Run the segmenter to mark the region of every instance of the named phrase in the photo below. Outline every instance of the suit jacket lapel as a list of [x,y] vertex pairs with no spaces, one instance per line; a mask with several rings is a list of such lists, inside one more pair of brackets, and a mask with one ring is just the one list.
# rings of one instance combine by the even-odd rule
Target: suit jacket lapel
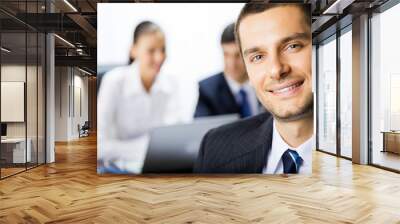
[[270,151],[272,143],[273,123],[273,118],[268,114],[265,116],[260,117],[260,125],[252,130],[245,133],[238,139],[238,145],[233,145],[229,152],[229,157],[224,164],[220,164],[220,167],[225,166],[229,166],[231,170],[238,170],[244,173],[261,173],[266,164],[268,152]]

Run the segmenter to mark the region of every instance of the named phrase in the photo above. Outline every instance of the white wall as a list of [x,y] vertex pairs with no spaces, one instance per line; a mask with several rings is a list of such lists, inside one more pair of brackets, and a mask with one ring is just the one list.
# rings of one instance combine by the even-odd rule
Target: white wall
[[[19,138],[27,136],[31,145],[30,144],[32,161],[36,162],[36,158],[38,158],[40,163],[44,163],[45,138],[44,140],[45,130],[44,102],[45,98],[44,93],[45,93],[44,86],[44,76],[41,66],[35,66],[22,64],[3,64],[1,67],[1,82],[24,82],[26,87],[26,100],[22,99],[22,107],[16,108],[11,108],[4,105],[1,108],[2,112],[15,113],[22,113],[23,117],[26,111],[26,121],[24,117],[21,122],[5,122],[7,125],[7,137],[12,138]],[[8,98],[6,92],[2,88],[2,98]],[[24,93],[23,89],[19,93]]]
[[[26,72],[27,70],[29,75],[33,69],[33,67],[31,66],[19,65],[7,64],[9,65],[2,65],[1,68],[1,81],[4,82],[22,82],[26,83]],[[25,128],[24,119],[23,117],[22,122],[7,122],[8,124],[8,134],[9,136],[20,137],[24,137],[25,135]],[[2,114],[9,109],[7,108],[1,108],[2,112]],[[24,107],[22,108],[22,113],[24,113]],[[6,96],[2,96],[2,98],[8,97]],[[3,103],[2,104],[4,107]]]
[[[56,125],[55,130],[55,141],[68,141],[79,138],[77,124],[83,125],[88,119],[88,78],[75,68],[67,67],[56,67],[55,100],[55,120]],[[79,108],[75,105],[79,104],[77,96],[78,96],[77,90],[81,89],[81,96],[82,114],[79,113]]]
[[[316,136],[317,130],[317,126],[315,121],[317,121],[317,103],[316,105],[317,99],[316,97],[317,83],[316,77],[317,73],[317,60],[316,56],[317,52],[317,49],[315,45],[313,45],[312,48],[312,88],[314,104],[313,111],[313,132],[313,136]],[[315,147],[314,151],[316,149],[316,137],[314,137],[313,140],[313,146]]]
[[[74,81],[73,86],[74,84],[75,93],[74,91],[75,96],[71,96],[73,97],[75,101],[74,103],[75,105],[73,109],[76,113],[73,113],[71,128],[72,126],[71,134],[74,138],[78,137],[79,133],[77,128],[78,124],[83,125],[85,121],[88,121],[88,77],[86,76],[82,76],[83,73],[82,73],[75,69],[74,74]],[[78,94],[77,90],[80,90],[80,99],[78,98]],[[81,110],[81,114],[79,110],[79,106],[81,106]],[[81,101],[80,103],[77,101]]]
[[68,68],[66,67],[56,67],[55,70],[55,141],[65,141],[68,139],[67,130],[67,126],[68,108],[69,107],[68,100],[68,87],[69,83]]
[[133,31],[137,24],[145,20],[150,20],[160,25],[166,35],[167,41],[167,60],[163,68],[170,73],[186,76],[192,76],[201,77],[220,70],[223,66],[222,59],[222,54],[219,43],[221,34],[225,26],[235,21],[243,4],[241,3],[222,4],[208,3],[170,3],[160,4],[146,3],[126,4],[100,3],[98,6],[98,65],[119,65],[128,63],[129,51],[133,38]]
[[161,4],[147,3],[127,3],[123,4],[119,3],[98,3],[97,43],[98,49],[97,59],[98,67],[127,64],[129,59],[129,52],[133,39],[133,32],[136,25],[145,20],[149,20],[155,22],[162,28],[166,35],[166,42],[167,58],[162,69],[164,74],[178,77],[182,90],[185,94],[181,97],[184,102],[187,102],[187,108],[183,108],[189,113],[194,110],[197,100],[197,95],[198,91],[197,82],[200,80],[223,70],[223,56],[220,44],[220,37],[225,27],[236,20],[239,13],[244,4],[242,3],[165,3]]
[[[26,75],[28,76],[29,84],[35,86],[37,81],[32,81],[30,75],[36,75],[36,67],[30,66],[9,64],[7,65],[1,65],[1,81],[6,82],[10,81],[11,82],[15,81],[20,82],[26,82]],[[32,130],[36,130],[36,122],[37,116],[31,111],[35,111],[37,106],[36,101],[36,88],[27,88],[28,93],[27,94],[28,98],[27,99],[27,104],[33,107],[33,109],[31,108],[27,109],[27,116],[29,124],[28,125],[28,137],[30,133],[31,135]],[[7,122],[7,137],[25,137],[25,130],[26,122]],[[1,110],[7,110],[7,108],[1,108]],[[30,105],[33,102],[35,102],[33,105]],[[24,110],[24,108],[21,109]]]

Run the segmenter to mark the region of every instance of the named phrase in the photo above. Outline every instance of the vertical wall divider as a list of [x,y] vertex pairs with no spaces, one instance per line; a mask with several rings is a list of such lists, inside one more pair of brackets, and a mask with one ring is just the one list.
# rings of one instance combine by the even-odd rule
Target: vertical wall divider
[[68,81],[67,79],[68,83],[68,118],[72,117],[71,116],[71,71],[69,67],[66,67],[68,72],[68,79],[67,77]]
[[319,106],[318,108],[319,102],[319,90],[318,92],[319,86],[319,62],[318,64],[319,58],[319,44],[320,43],[316,44],[316,48],[315,52],[316,58],[316,62],[315,70],[316,68],[315,75],[316,85],[315,92],[316,90],[315,98],[316,96],[315,102],[316,102],[314,106],[316,107],[316,120],[313,122],[316,122],[316,141],[315,139],[316,145],[316,149],[319,150]]
[[[39,105],[39,92],[38,79],[39,73],[38,69],[39,63],[39,36],[37,31],[36,33],[36,162],[35,167],[38,166],[39,154],[39,140],[38,136],[39,132],[39,109],[38,111]],[[38,1],[36,1],[36,13],[39,13],[38,8]]]
[[[26,22],[25,24],[25,85],[24,92],[25,90],[24,97],[24,112],[25,132],[25,170],[27,170],[28,152],[27,154],[28,144],[28,140],[27,136],[28,132],[27,125],[28,127],[27,112],[27,85],[28,77],[27,79],[28,67],[28,27]],[[25,21],[27,21],[27,0],[25,0]]]
[[[2,55],[0,51],[0,124],[2,124],[1,115],[1,109],[2,111],[1,102],[1,88],[2,72],[2,62],[1,64],[2,60]],[[2,162],[2,144],[0,144],[0,181],[2,178],[2,165],[3,167]],[[2,23],[0,23],[0,48],[2,45]]]
[[[36,166],[40,165],[39,164],[39,33],[37,30],[36,35],[36,79]],[[38,7],[39,1],[37,0],[36,3],[36,13],[39,13],[39,9]]]
[[62,115],[62,93],[61,95],[62,89],[62,83],[61,85],[62,81],[61,83],[62,79],[62,75],[60,73],[58,76],[59,83],[58,81],[59,85],[59,89],[60,89],[59,99],[60,103],[59,104],[59,109],[60,113],[59,114],[61,119]]
[[[48,44],[47,37],[49,35],[46,31],[44,34],[44,57],[43,55],[44,61],[44,68],[42,68],[42,79],[45,79],[41,81],[44,82],[44,127],[44,137],[43,135],[44,143],[44,164],[47,163],[47,118],[47,73],[47,42]],[[45,11],[47,14],[47,0],[46,1]],[[43,76],[44,73],[44,78]]]
[[368,135],[367,139],[368,143],[368,147],[367,164],[373,164],[372,132],[372,102],[371,103],[372,97],[371,98],[372,90],[372,82],[371,84],[372,76],[372,66],[371,62],[372,48],[372,31],[371,27],[372,11],[368,12],[368,17],[367,24],[368,22],[367,41],[368,49],[367,58],[368,66],[367,73],[368,93],[367,97],[368,111],[367,117],[368,121],[367,128]]
[[340,54],[340,38],[341,34],[338,26],[336,29],[336,153],[338,157],[341,157],[341,116],[340,112],[341,110],[340,105],[341,101],[340,96],[340,89],[341,75]]
[[74,67],[71,67],[72,75],[72,81],[71,79],[72,83],[72,87],[71,89],[72,97],[71,95],[72,103],[72,110],[73,120],[75,117],[75,74]]

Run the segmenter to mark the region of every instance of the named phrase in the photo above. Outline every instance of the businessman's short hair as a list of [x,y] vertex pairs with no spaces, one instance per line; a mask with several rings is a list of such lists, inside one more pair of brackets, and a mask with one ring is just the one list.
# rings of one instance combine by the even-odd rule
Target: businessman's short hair
[[[264,1],[253,1],[255,2],[250,2],[245,4],[240,13],[236,22],[235,31],[235,36],[241,50],[241,44],[239,32],[240,24],[244,18],[250,15],[255,14],[261,13],[270,9],[279,7],[288,6],[295,6],[299,8],[303,14],[304,16],[304,21],[307,25],[311,27],[311,9],[310,4],[298,3],[268,3],[268,1],[262,2]],[[242,52],[242,50],[239,51]]]
[[221,41],[220,39],[221,44],[231,43],[236,41],[235,30],[235,25],[236,24],[232,23],[225,28],[221,36]]

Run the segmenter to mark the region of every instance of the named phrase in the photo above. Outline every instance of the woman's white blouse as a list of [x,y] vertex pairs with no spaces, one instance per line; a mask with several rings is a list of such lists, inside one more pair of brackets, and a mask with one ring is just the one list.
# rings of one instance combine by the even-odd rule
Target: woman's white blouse
[[179,123],[187,122],[191,120],[192,114],[184,113],[184,106],[180,99],[180,90],[178,82],[172,77],[159,73],[149,93],[144,88],[138,72],[137,66],[134,62],[132,65],[117,68],[105,74],[102,80],[98,96],[98,159],[106,162],[111,160],[119,169],[134,173],[140,173],[142,168],[149,141],[149,131],[154,127]]

